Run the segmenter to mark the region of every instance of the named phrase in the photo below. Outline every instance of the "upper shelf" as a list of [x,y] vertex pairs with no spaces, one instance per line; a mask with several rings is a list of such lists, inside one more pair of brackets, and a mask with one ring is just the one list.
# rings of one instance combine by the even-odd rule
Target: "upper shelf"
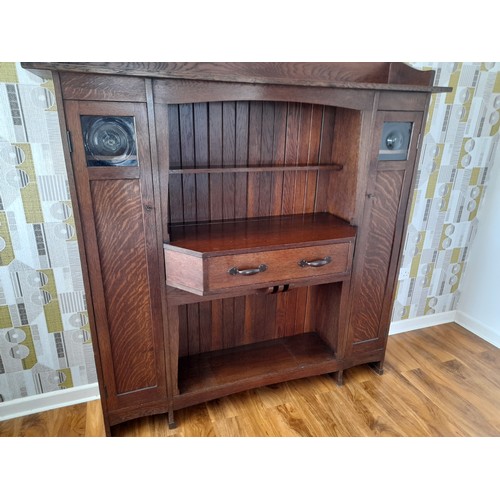
[[169,174],[177,175],[196,174],[218,174],[241,173],[286,172],[296,171],[297,172],[320,171],[339,171],[343,170],[343,165],[337,164],[331,164],[327,165],[260,165],[238,166],[213,166],[202,168],[198,167],[186,168],[175,168],[169,170]]
[[425,92],[447,92],[453,90],[448,87],[433,87],[434,71],[420,71],[402,63],[356,62],[254,62],[250,63],[228,62],[211,63],[151,62],[24,62],[21,66],[27,69],[138,76],[153,78],[162,78],[260,84],[289,85],[320,87]]

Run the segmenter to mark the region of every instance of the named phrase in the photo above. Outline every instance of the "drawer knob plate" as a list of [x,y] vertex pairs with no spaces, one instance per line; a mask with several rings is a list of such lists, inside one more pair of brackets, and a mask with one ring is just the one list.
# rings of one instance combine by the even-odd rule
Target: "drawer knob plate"
[[332,261],[332,258],[329,256],[326,257],[318,260],[308,261],[303,259],[297,264],[301,267],[320,267],[324,266],[328,264]]
[[239,270],[236,266],[228,270],[229,275],[241,275],[246,276],[253,275],[266,271],[268,267],[264,264],[260,264],[258,268],[248,269]]

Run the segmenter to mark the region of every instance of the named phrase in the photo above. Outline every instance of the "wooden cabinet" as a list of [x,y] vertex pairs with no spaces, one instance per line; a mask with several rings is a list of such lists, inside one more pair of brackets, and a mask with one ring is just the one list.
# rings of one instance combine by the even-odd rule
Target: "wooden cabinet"
[[74,205],[104,413],[108,434],[114,424],[151,414],[168,413],[170,426],[178,409],[254,387],[314,375],[334,373],[339,384],[345,369],[366,362],[382,370],[395,283],[422,127],[431,93],[448,89],[432,87],[433,72],[422,72],[394,63],[25,63],[26,68],[52,70],[57,93],[59,111]]

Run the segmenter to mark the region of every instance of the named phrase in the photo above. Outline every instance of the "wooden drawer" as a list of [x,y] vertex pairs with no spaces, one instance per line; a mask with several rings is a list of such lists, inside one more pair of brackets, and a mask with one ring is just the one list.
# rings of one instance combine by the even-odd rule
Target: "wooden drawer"
[[[265,251],[246,254],[231,255],[211,258],[207,260],[206,265],[207,272],[206,281],[208,290],[214,290],[259,284],[272,284],[278,282],[286,282],[315,277],[340,273],[346,273],[349,269],[349,243],[341,243],[271,251]],[[260,269],[258,273],[252,274],[245,273]]]
[[208,257],[189,255],[166,248],[165,253],[168,285],[176,287],[202,295],[212,292],[220,291],[237,287],[263,287],[286,283],[307,282],[316,278],[349,273],[352,259],[352,246],[350,242],[333,244],[308,246],[298,248],[284,249]]
[[308,216],[296,216],[230,223],[211,224],[174,228],[171,243],[165,244],[166,281],[167,285],[201,295],[245,288],[264,288],[283,284],[304,285],[343,279],[350,273],[355,236],[355,228],[328,213]]

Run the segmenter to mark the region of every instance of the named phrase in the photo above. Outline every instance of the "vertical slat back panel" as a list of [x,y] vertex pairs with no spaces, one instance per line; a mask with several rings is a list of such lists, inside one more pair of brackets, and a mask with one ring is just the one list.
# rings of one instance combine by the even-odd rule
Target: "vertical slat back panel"
[[[194,166],[197,168],[205,168],[209,166],[209,130],[208,107],[205,103],[196,103],[193,107],[194,133],[194,149],[195,155]],[[196,174],[196,188],[197,220],[210,220],[209,178],[209,174]]]
[[[208,106],[209,132],[209,161],[210,165],[222,165],[223,157],[222,117],[222,103],[210,103]],[[222,220],[223,216],[223,178],[222,174],[213,174],[209,176],[210,220]]]
[[[249,115],[249,102],[236,102],[236,135],[235,140],[236,144],[235,161],[235,166],[245,166],[248,161],[248,151]],[[237,174],[235,180],[235,209],[235,218],[243,218],[247,216],[247,175],[243,174]]]
[[195,303],[179,307],[179,334],[180,342],[179,351],[181,357],[216,350],[299,334],[304,332],[304,325],[314,323],[314,318],[307,318],[311,313],[311,309],[306,307],[305,300],[309,293],[309,288],[296,288],[285,293],[273,294],[253,294],[247,296],[215,300],[211,302]]
[[[234,167],[236,159],[235,149],[236,119],[236,106],[234,102],[223,102],[222,126],[223,150],[222,152],[223,166]],[[223,203],[223,220],[235,218],[235,173],[223,173],[223,189],[222,193]]]
[[[264,102],[262,106],[262,121],[261,134],[262,132],[260,162],[264,165],[270,165],[274,163],[273,154],[274,123],[275,117],[275,104],[272,102]],[[258,214],[261,216],[270,216],[271,214],[272,172],[264,172],[259,174],[259,191]]]
[[[286,130],[287,122],[287,112],[288,108],[287,103],[275,103],[275,113],[273,135],[273,165],[285,165]],[[271,210],[270,215],[275,216],[282,214],[282,197],[284,173],[278,170],[275,174],[273,171],[272,180],[272,187]]]
[[[170,168],[180,168],[181,164],[181,149],[179,123],[179,111],[178,107],[169,106],[168,109],[169,160]],[[183,222],[183,201],[182,196],[183,192],[182,187],[182,178],[177,176],[171,176],[169,179],[169,217],[171,222]]]
[[[262,129],[262,102],[250,102],[249,119],[248,142],[248,164],[253,165],[260,165]],[[247,217],[254,217],[258,216],[260,181],[260,173],[249,173],[248,178]]]
[[[332,147],[334,140],[335,108],[311,104],[278,102],[238,101],[169,105],[169,145],[171,169],[271,165],[312,165],[332,163]],[[196,222],[327,211],[328,188],[336,174],[328,172],[302,172],[278,170],[273,172],[224,173],[171,175],[169,183],[170,203],[170,222]]]
[[[181,166],[195,166],[194,128],[193,117],[193,105],[189,104],[181,104],[179,108],[180,154],[181,152]],[[196,213],[197,204],[196,189],[196,177],[193,173],[192,175],[182,175],[183,208],[184,222],[191,222],[197,220]]]
[[[300,119],[300,104],[290,103],[288,107],[286,130],[285,157],[284,164],[293,166],[298,164],[298,154]],[[294,214],[293,210],[295,183],[297,175],[295,171],[285,172],[283,180],[282,203],[282,215]]]
[[[332,149],[334,138],[335,109],[319,105],[285,102],[239,101],[168,105],[170,169],[269,165],[284,166],[328,164],[332,162]],[[300,172],[277,169],[272,172],[227,173],[170,175],[170,222],[197,222],[317,212],[327,210],[328,183],[335,173],[309,171]],[[209,302],[180,307],[180,355],[189,355],[302,333],[310,321],[308,313],[309,288],[301,288],[277,295],[252,295],[244,297],[220,299]]]
[[[335,109],[330,107],[325,107],[323,115],[322,129],[319,154],[319,164],[329,164],[332,160],[332,148],[334,139]],[[329,184],[331,176],[330,172],[321,171],[323,172],[318,172],[316,198],[315,211],[320,212],[327,211],[327,207],[329,195],[334,192],[329,190]]]

